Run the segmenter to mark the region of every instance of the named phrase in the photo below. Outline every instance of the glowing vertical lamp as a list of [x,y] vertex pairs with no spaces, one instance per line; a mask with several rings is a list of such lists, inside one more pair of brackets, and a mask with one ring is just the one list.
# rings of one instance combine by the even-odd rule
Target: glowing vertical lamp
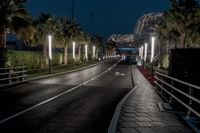
[[48,37],[48,43],[49,41],[48,46],[49,50],[48,48],[49,56],[49,74],[53,73],[52,72],[52,67],[51,69],[52,65],[52,37],[50,34]]
[[148,60],[147,59],[148,44],[146,43],[145,42],[145,47],[144,52],[145,50],[144,55],[144,61]]
[[139,48],[139,56],[141,59],[141,48]]
[[152,63],[154,59],[154,55],[155,43],[155,37],[152,37],[151,40],[151,45],[152,43],[151,48],[151,63]]
[[88,60],[88,45],[85,45],[85,56],[87,62]]
[[73,47],[73,59],[75,62],[75,56],[76,58],[75,54],[76,50],[75,52],[75,45],[77,44],[73,41],[72,43]]
[[142,45],[141,50],[141,60],[143,59],[144,51],[143,53],[144,49]]
[[95,59],[96,49],[95,45],[94,47],[93,45],[93,59]]

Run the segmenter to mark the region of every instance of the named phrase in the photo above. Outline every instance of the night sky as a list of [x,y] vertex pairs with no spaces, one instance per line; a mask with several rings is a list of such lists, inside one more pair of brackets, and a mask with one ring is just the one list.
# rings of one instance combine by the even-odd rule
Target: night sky
[[[105,37],[106,37],[112,34],[127,34],[132,33],[135,24],[139,17],[146,13],[153,12],[158,12],[163,11],[169,8],[169,0],[74,0],[74,15],[79,24],[89,33],[97,33]],[[28,0],[27,6],[30,12],[33,16],[37,16],[41,12],[48,12],[58,16],[66,16],[71,19],[71,0]],[[94,16],[92,19],[91,14],[92,11],[94,11]],[[94,22],[94,27],[93,25]]]

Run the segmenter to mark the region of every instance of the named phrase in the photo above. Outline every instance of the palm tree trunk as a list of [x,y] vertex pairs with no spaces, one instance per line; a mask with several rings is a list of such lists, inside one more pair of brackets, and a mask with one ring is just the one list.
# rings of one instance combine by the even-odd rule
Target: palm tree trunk
[[167,40],[167,53],[169,53],[170,46],[170,42],[168,38]]
[[5,33],[1,33],[0,36],[0,48],[4,48],[5,50],[6,46],[6,44],[7,40],[6,42],[7,36],[7,34]]
[[46,68],[48,64],[48,60],[47,51],[47,46],[45,45],[43,45],[43,64],[42,68]]
[[180,40],[180,48],[185,48],[185,34],[183,33],[181,33]]
[[97,51],[95,55],[95,58],[98,59],[99,58],[98,53],[99,53],[99,49],[97,49]]
[[80,63],[81,57],[81,46],[79,46],[78,49],[78,63]]
[[64,49],[64,64],[67,65],[68,65],[68,47],[67,45]]

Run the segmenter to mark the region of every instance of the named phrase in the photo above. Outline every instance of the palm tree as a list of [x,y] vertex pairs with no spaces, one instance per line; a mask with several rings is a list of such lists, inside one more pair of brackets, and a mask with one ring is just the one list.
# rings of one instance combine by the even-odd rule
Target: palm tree
[[37,28],[33,25],[29,25],[29,26],[20,30],[19,31],[17,35],[22,41],[23,39],[24,44],[29,47],[33,46],[31,45],[36,45],[36,38]]
[[58,31],[56,33],[56,39],[59,44],[60,47],[63,48],[64,48],[64,64],[67,65],[68,65],[68,49],[70,41],[69,34],[70,21],[68,21],[66,17],[60,17],[58,23],[58,29],[57,27]]
[[108,55],[112,55],[111,54],[116,48],[116,43],[114,41],[110,40],[107,41],[106,49],[106,53],[107,57]]
[[77,60],[79,64],[81,61],[81,50],[83,43],[84,45],[85,37],[85,33],[84,32],[80,30],[78,34],[76,35],[78,36],[76,40],[78,45],[78,59]]
[[[96,49],[97,53],[96,51],[97,55],[98,55],[100,48],[103,47],[103,38],[101,37],[97,34],[97,35],[92,36],[91,39],[91,43],[96,46]],[[97,56],[96,55],[96,57],[97,57]]]
[[170,7],[169,11],[165,12],[165,18],[167,22],[169,30],[172,31],[176,31],[178,33],[178,37],[180,41],[180,46],[178,47],[184,48],[186,47],[185,43],[186,43],[187,36],[190,36],[188,30],[190,31],[190,25],[194,22],[193,19],[190,19],[191,13],[199,7],[198,2],[195,0],[170,0],[171,2],[171,9]]
[[78,39],[77,40],[79,45],[78,46],[78,61],[80,64],[81,56],[81,49],[83,45],[89,45],[91,40],[88,34],[81,30],[80,31],[78,37]]
[[[77,25],[76,21],[72,20],[74,21],[71,21],[67,31],[67,36],[68,36],[70,40],[70,44],[71,43],[74,41],[78,42],[79,36],[80,38],[80,32],[81,34],[82,30],[78,24]],[[76,58],[75,61],[77,60]]]
[[192,47],[194,48],[199,46],[195,45],[200,43],[200,24],[199,26],[200,22],[200,6],[197,6],[199,7],[193,9],[189,15],[187,17],[188,20],[191,20],[189,21],[190,23],[188,25],[188,30],[186,31],[188,43],[191,44],[187,46]]
[[38,43],[42,45],[43,49],[43,58],[44,60],[42,68],[43,66],[43,68],[47,67],[48,61],[47,50],[48,46],[47,37],[49,35],[54,35],[54,33],[56,30],[57,26],[55,20],[54,22],[54,17],[47,13],[41,13],[39,16],[39,18],[35,20],[35,24],[37,28],[37,33],[36,38]]
[[6,48],[6,38],[8,33],[11,32],[15,34],[16,34],[23,28],[25,28],[30,25],[30,21],[31,21],[30,17],[27,12],[25,8],[25,0],[1,0],[0,3],[0,38],[0,47],[2,48]]
[[79,44],[81,37],[82,30],[78,24],[74,21],[68,21],[66,17],[60,17],[58,23],[57,22],[57,26],[56,30],[57,29],[56,33],[55,37],[56,35],[56,41],[58,42],[59,46],[59,47],[64,48],[64,64],[67,65],[68,63],[68,48],[70,44],[74,41],[76,41],[78,45]]

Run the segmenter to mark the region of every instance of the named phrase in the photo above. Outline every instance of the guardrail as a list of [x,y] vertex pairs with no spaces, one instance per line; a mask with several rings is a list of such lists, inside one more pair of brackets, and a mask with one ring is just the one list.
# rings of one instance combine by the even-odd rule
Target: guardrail
[[3,87],[14,84],[24,82],[24,80],[27,75],[27,67],[25,66],[21,66],[19,67],[4,68],[0,68],[0,87]]
[[[195,91],[199,92],[200,91],[200,87],[186,82],[180,80],[166,75],[158,72],[155,72],[156,76],[155,75],[156,80],[155,83],[156,87],[159,91],[161,95],[165,92],[166,93],[169,95],[169,102],[172,102],[173,98],[174,99],[182,105],[187,109],[187,117],[189,118],[191,114],[191,112],[200,118],[200,110],[197,108],[194,107],[199,107],[200,103],[200,99],[195,96],[194,94]],[[181,88],[177,88],[180,87],[181,85]],[[195,105],[199,104],[198,105],[198,106]]]

